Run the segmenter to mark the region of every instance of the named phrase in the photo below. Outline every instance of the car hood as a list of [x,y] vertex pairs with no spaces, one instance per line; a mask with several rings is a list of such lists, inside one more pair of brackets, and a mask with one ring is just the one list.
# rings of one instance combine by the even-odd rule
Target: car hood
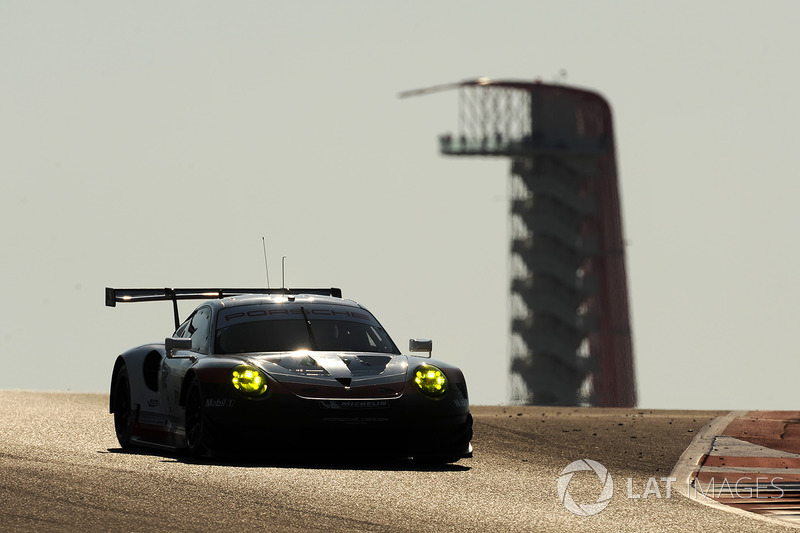
[[401,355],[370,353],[308,351],[276,354],[249,354],[248,359],[262,368],[273,378],[297,396],[309,398],[396,398],[402,395],[408,364],[407,356]]

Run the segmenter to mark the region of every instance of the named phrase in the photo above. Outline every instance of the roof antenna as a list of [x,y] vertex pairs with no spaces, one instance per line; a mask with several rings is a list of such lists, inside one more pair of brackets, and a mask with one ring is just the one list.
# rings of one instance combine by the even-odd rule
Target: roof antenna
[[265,239],[262,235],[262,244],[264,253],[265,265],[266,272],[267,288],[269,289],[271,288],[270,284],[268,267],[267,256],[265,241]]
[[282,289],[286,289],[285,278],[285,262],[286,256],[282,256]]

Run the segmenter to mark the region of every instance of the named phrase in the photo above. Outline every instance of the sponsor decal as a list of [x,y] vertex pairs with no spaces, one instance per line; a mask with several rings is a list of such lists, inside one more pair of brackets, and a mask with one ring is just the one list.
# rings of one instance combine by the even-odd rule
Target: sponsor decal
[[389,417],[324,417],[323,422],[327,424],[359,425],[385,424],[389,422]]
[[343,400],[339,401],[335,400],[327,401],[320,400],[319,403],[320,407],[324,409],[385,409],[389,407],[389,402],[386,400]]
[[[246,311],[233,311],[225,313],[222,317],[226,323],[232,320],[243,319],[282,318],[295,317],[304,318],[303,311],[299,308],[286,308],[276,307],[274,308],[258,308]],[[372,323],[372,317],[365,313],[353,310],[338,310],[335,308],[315,308],[309,305],[305,310],[309,316],[338,318],[360,320]]]
[[212,408],[232,408],[235,404],[235,399],[218,399],[208,398],[206,402],[205,406]]

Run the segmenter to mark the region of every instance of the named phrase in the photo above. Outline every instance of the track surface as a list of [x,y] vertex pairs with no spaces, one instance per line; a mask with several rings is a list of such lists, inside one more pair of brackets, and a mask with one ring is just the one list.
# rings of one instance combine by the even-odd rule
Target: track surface
[[[118,449],[105,395],[0,391],[0,531],[148,531],[169,529],[196,531],[244,530],[303,531],[645,531],[781,531],[781,526],[701,505],[675,493],[668,499],[661,483],[661,497],[627,498],[627,477],[635,494],[643,493],[650,477],[666,477],[699,428],[720,413],[523,407],[475,407],[475,457],[442,469],[422,469],[410,461],[341,464],[328,461],[191,463],[181,456],[148,452],[127,454]],[[584,457],[603,463],[615,481],[614,495],[607,508],[595,516],[579,517],[566,510],[559,501],[555,484],[566,465]],[[592,472],[578,472],[568,487],[576,502],[594,503],[601,489],[598,479]]]

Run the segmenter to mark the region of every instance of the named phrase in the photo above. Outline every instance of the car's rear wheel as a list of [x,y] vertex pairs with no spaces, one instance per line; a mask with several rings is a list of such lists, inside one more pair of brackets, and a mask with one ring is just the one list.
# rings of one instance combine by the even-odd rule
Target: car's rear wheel
[[206,443],[207,423],[205,419],[203,411],[202,394],[199,383],[196,379],[193,379],[189,385],[187,392],[185,410],[185,429],[187,450],[190,456],[195,457],[199,457],[209,452]]
[[125,365],[121,365],[116,375],[114,390],[114,420],[116,436],[121,447],[124,449],[131,447],[132,423],[132,408],[129,376]]

